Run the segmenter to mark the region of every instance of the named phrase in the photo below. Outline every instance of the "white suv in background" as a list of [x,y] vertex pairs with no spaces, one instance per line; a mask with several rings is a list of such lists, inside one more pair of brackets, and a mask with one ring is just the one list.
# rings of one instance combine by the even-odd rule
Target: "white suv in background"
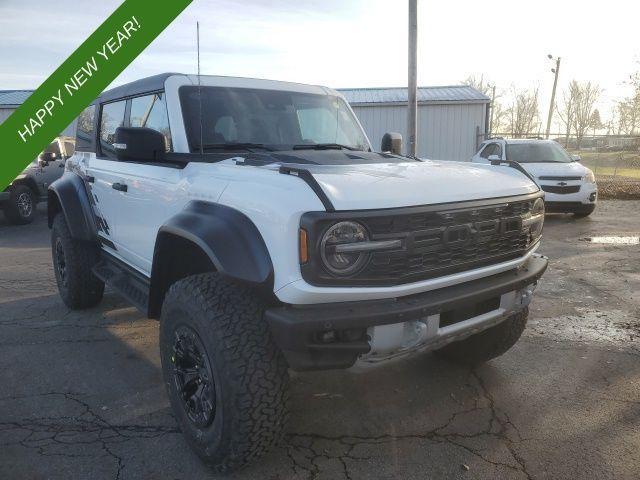
[[482,143],[478,151],[472,158],[472,162],[479,163],[489,163],[493,161],[514,161],[520,164],[535,180],[545,193],[545,206],[547,212],[573,213],[577,216],[589,216],[595,209],[597,198],[597,187],[594,174],[590,169],[579,163],[580,157],[576,155],[571,155],[555,141],[549,140],[519,139],[504,139],[499,137],[490,139]]

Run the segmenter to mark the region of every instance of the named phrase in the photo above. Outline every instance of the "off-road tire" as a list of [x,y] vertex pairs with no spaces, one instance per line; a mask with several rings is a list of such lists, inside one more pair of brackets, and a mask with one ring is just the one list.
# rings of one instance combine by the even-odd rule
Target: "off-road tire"
[[36,196],[31,188],[25,185],[13,185],[10,190],[10,197],[3,206],[5,216],[9,222],[15,225],[23,225],[32,223],[35,217],[37,204]]
[[[63,214],[59,212],[53,220],[51,240],[53,264],[56,279],[60,295],[64,303],[71,309],[83,309],[93,307],[102,300],[105,284],[92,274],[92,269],[99,260],[99,247],[89,242],[80,241],[72,237]],[[59,257],[61,252],[63,257]]]
[[597,205],[593,204],[585,207],[577,211],[573,212],[574,217],[577,218],[584,218],[590,215],[595,211],[596,206]]
[[518,341],[526,326],[528,315],[528,307],[509,317],[504,321],[497,325],[465,339],[450,344],[436,351],[436,354],[453,362],[472,366],[484,363],[505,353]]
[[[226,473],[237,470],[263,455],[282,438],[288,414],[288,374],[286,361],[273,340],[267,324],[263,317],[265,305],[250,288],[229,282],[215,272],[188,277],[172,285],[163,302],[160,325],[160,348],[164,380],[176,420],[189,443],[198,455],[217,472]],[[180,332],[186,329],[194,332],[205,351],[212,374],[215,394],[215,408],[209,418],[213,418],[208,425],[199,426],[190,418],[174,373],[177,369],[175,342]]]

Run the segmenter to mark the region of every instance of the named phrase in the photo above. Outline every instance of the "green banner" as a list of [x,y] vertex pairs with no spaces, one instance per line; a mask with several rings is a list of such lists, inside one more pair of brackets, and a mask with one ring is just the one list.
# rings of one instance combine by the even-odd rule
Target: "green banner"
[[98,96],[193,0],[174,0],[154,2],[146,0],[126,0],[0,127],[0,143],[2,150],[0,161],[0,191],[10,184],[17,175]]

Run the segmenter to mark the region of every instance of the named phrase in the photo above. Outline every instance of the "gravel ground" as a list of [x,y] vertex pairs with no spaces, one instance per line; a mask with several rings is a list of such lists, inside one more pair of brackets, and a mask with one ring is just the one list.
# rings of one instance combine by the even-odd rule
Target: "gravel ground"
[[[452,365],[427,354],[366,373],[332,372],[292,375],[292,416],[286,441],[262,461],[227,479],[366,479],[370,478],[435,479],[637,479],[640,463],[640,246],[596,245],[582,239],[595,235],[639,234],[640,230],[640,201],[602,201],[593,217],[579,220],[564,215],[548,216],[542,252],[550,256],[550,265],[532,305],[529,326],[520,342],[509,353],[473,371]],[[157,322],[146,319],[110,292],[99,307],[82,313],[67,311],[57,295],[48,246],[49,232],[42,212],[35,224],[13,228],[0,219],[0,430],[0,479],[174,479],[215,478],[189,449],[176,427],[161,380]]]

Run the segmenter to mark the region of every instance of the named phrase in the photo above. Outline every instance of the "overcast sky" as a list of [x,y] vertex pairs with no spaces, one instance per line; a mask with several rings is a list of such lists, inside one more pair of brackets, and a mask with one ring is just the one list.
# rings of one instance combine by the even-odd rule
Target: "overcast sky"
[[[194,0],[192,4],[116,81],[114,85],[164,71],[196,72],[195,23],[200,20],[202,73],[276,79],[341,87],[406,86],[407,0]],[[562,57],[560,88],[571,79],[595,81],[605,90],[600,106],[606,119],[612,101],[626,93],[624,82],[633,71],[640,69],[640,38],[638,31],[640,4],[637,0],[580,1],[574,0],[542,0],[519,2],[505,0],[461,1],[456,0],[436,1],[419,0],[419,85],[457,85],[470,74],[483,75],[506,90],[513,84],[520,88],[539,87],[542,105],[548,102],[552,80],[547,52]],[[35,89],[121,2],[117,0],[0,0],[0,89]],[[149,3],[159,9],[162,1]]]

